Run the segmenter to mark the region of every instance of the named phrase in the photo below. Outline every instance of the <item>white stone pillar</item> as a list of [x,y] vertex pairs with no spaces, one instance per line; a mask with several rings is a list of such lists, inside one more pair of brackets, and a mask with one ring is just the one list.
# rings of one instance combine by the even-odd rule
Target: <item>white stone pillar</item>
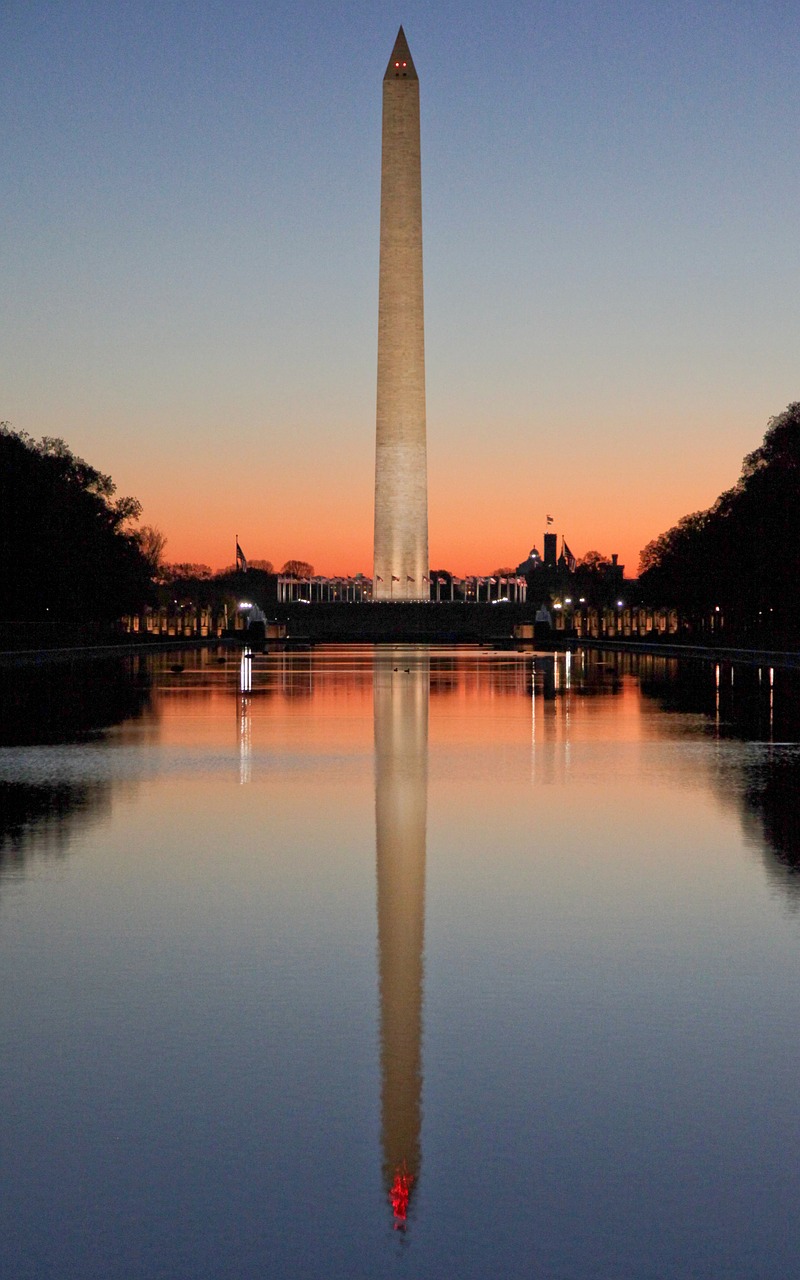
[[428,569],[427,488],[419,88],[417,73],[401,26],[384,78],[382,150],[374,548],[374,599],[424,599],[423,588]]

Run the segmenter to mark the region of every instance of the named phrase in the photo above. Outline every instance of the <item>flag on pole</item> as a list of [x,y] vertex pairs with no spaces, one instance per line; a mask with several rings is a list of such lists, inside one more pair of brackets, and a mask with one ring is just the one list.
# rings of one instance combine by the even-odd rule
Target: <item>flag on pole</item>
[[392,582],[399,582],[400,580],[399,576],[392,575],[392,579],[391,577]]
[[548,525],[552,524],[554,520],[553,516],[548,514],[546,516],[546,521]]
[[379,582],[383,582],[383,578],[381,576],[377,575],[376,576],[376,581]]
[[248,567],[246,558],[239,544],[237,534],[236,539],[236,564],[237,570],[241,569],[242,572],[247,572]]
[[565,540],[563,540],[563,553],[566,560],[569,572],[574,573],[577,565],[576,559]]
[[416,580],[411,576],[406,574],[407,582],[412,582],[412,583]]

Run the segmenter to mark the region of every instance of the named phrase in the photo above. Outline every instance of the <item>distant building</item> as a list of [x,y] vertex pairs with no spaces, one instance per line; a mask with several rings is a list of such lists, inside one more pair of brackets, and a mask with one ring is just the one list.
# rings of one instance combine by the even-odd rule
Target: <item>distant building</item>
[[562,553],[557,556],[557,534],[544,533],[544,558],[540,557],[538,550],[534,545],[526,559],[517,566],[516,573],[525,577],[528,587],[528,599],[541,603],[562,600],[572,604],[572,598],[581,603],[588,601],[594,604],[616,604],[633,585],[629,582],[624,586],[624,566],[620,564],[616,552],[609,559],[590,553],[588,564],[579,564],[566,542],[562,540]]
[[535,545],[529,553],[528,558],[519,564],[516,568],[516,573],[522,575],[527,575],[541,567],[542,560],[538,550]]

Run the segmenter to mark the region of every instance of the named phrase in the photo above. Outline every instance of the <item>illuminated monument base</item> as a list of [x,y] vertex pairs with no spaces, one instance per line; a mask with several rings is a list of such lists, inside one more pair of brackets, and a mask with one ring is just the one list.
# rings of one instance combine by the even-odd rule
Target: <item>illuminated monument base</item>
[[515,629],[521,625],[532,625],[536,608],[528,605],[444,604],[375,602],[370,605],[291,605],[275,611],[278,622],[285,621],[288,639],[296,641],[372,643],[387,642],[429,643],[508,641],[515,639]]

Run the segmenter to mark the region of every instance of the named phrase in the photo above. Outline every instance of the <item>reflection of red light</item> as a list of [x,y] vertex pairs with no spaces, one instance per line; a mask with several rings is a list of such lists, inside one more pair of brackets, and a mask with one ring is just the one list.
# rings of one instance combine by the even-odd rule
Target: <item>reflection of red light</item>
[[414,1179],[404,1164],[397,1166],[393,1183],[389,1193],[389,1198],[395,1218],[394,1229],[405,1229],[410,1193]]

